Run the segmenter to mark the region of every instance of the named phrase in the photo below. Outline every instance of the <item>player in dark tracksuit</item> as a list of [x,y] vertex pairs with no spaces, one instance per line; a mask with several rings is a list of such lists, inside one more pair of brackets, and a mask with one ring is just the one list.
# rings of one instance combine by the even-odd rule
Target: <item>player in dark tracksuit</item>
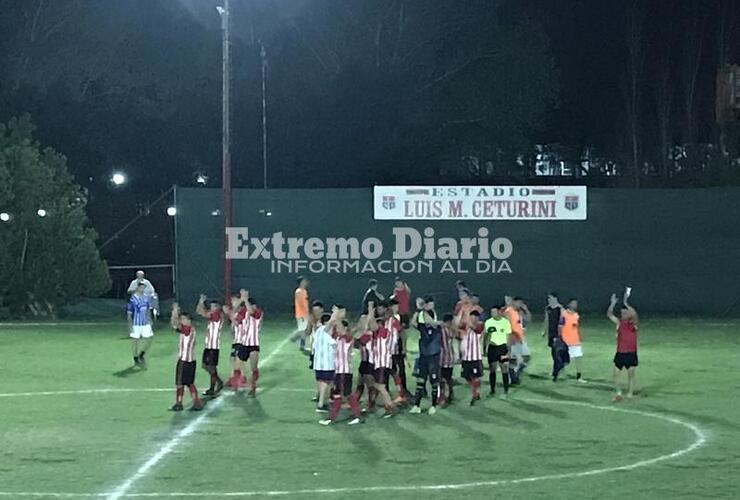
[[545,321],[545,330],[542,335],[547,335],[548,346],[551,350],[551,356],[553,361],[552,376],[553,381],[556,381],[560,371],[569,363],[568,351],[567,348],[560,338],[559,331],[560,318],[562,309],[557,296],[553,291],[547,297],[548,304],[546,308]]
[[412,319],[411,324],[416,327],[420,334],[418,366],[415,375],[417,379],[417,386],[413,406],[409,413],[421,413],[420,403],[424,395],[427,379],[430,383],[432,406],[428,411],[430,415],[436,413],[439,391],[440,367],[440,359],[442,344],[442,325],[436,318],[433,300],[427,298]]

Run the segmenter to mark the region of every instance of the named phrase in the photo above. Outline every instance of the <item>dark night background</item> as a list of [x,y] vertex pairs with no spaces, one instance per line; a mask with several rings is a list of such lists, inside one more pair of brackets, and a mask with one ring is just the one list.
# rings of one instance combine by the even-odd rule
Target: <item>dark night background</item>
[[[267,74],[269,186],[281,188],[367,186],[376,183],[551,183],[553,174],[570,176],[557,182],[620,187],[701,186],[738,183],[737,125],[718,126],[714,115],[717,68],[740,61],[740,2],[728,0],[510,0],[420,1],[396,0],[232,0],[232,142],[234,187],[262,187],[261,70],[260,43],[267,51]],[[170,222],[161,203],[147,212],[146,205],[174,184],[194,186],[196,173],[207,174],[209,187],[221,186],[221,32],[216,0],[0,0],[0,122],[28,111],[37,127],[37,139],[68,156],[70,170],[89,195],[88,211],[102,243],[140,212],[145,216],[101,251],[111,265],[171,262]],[[114,170],[126,171],[130,180],[126,186],[112,190],[107,178]]]

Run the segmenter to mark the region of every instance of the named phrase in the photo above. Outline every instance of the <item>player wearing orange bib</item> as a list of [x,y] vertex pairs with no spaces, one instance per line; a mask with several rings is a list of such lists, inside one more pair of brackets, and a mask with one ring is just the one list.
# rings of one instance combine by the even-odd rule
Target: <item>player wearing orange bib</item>
[[307,279],[300,275],[297,279],[297,287],[294,292],[294,315],[296,322],[296,329],[290,338],[293,341],[299,340],[299,348],[304,351],[306,342],[306,331],[310,318],[308,288],[309,284]]
[[[524,323],[529,321],[531,317],[522,298],[518,297],[505,296],[505,302],[504,315],[509,320],[512,331],[510,346],[510,369],[509,369],[512,385],[518,384],[521,375],[530,360],[530,352],[526,340]],[[511,365],[514,360],[513,367]]]
[[582,358],[583,354],[581,345],[582,339],[580,324],[580,317],[577,311],[579,302],[575,299],[571,299],[566,303],[566,308],[561,311],[559,327],[559,335],[563,342],[568,348],[569,358],[576,368],[576,378],[581,382],[586,382],[582,377]]

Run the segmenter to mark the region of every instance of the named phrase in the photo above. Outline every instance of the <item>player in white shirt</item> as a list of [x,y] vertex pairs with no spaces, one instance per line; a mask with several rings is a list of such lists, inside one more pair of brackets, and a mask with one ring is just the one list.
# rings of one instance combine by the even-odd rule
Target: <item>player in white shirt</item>
[[154,287],[150,281],[145,278],[145,274],[143,270],[136,271],[136,278],[132,280],[128,288],[127,293],[131,295],[136,292],[137,287],[140,283],[144,285],[144,296],[148,298],[150,303],[150,308],[155,320],[159,314],[159,303],[158,296]]
[[334,305],[332,309],[332,315],[324,314],[320,321],[320,325],[316,330],[313,344],[314,354],[313,366],[319,390],[319,398],[316,411],[322,413],[328,412],[327,402],[330,389],[335,377],[335,370],[337,341],[335,337],[334,326],[337,322],[343,320],[346,313],[345,309],[341,306]]

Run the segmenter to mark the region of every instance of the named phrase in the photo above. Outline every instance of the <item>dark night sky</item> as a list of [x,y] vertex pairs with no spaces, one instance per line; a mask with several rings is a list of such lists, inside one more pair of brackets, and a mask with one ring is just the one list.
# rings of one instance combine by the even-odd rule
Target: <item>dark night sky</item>
[[[456,173],[462,155],[475,155],[496,165],[493,176],[474,182],[531,182],[529,171],[516,170],[515,155],[532,153],[532,144],[559,144],[576,152],[588,147],[624,166],[627,178],[634,162],[654,164],[661,183],[671,180],[661,152],[672,144],[717,143],[719,132],[714,119],[715,76],[718,65],[740,61],[740,2],[728,0],[473,0],[459,1],[356,0],[233,0],[233,138],[234,184],[240,187],[261,186],[260,39],[268,50],[268,109],[270,184],[274,187],[365,186],[375,183],[448,182],[472,181]],[[106,2],[83,0],[0,0],[0,120],[29,111],[38,127],[37,138],[68,156],[70,170],[90,193],[90,217],[104,240],[136,213],[136,203],[151,200],[174,183],[192,186],[194,172],[207,173],[211,185],[220,185],[221,35],[215,0],[121,0]],[[125,169],[131,180],[124,193],[111,191],[105,180],[113,169]],[[124,261],[129,250],[115,243],[105,255],[115,261]],[[632,141],[638,141],[636,158],[630,157]],[[637,93],[628,92],[634,75]],[[737,134],[728,145],[737,149]]]

